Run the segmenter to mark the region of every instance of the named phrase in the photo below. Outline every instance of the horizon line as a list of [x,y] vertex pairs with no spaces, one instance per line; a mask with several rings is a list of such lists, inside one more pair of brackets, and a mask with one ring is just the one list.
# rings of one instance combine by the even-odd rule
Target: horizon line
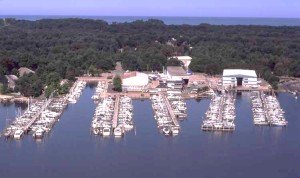
[[153,15],[149,16],[143,15],[65,15],[53,14],[41,15],[33,14],[35,15],[27,14],[14,14],[16,15],[9,14],[11,15],[5,14],[0,14],[0,16],[48,16],[59,17],[63,16],[68,17],[159,17],[178,18],[254,18],[261,19],[265,18],[272,19],[300,19],[300,17],[271,17],[263,16],[265,17],[247,16],[171,16],[173,15],[167,16],[157,16]]

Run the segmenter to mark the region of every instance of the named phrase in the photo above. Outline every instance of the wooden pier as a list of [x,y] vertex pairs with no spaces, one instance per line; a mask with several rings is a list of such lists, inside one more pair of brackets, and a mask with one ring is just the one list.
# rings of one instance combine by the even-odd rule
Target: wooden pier
[[34,114],[34,118],[33,116],[31,120],[27,125],[25,125],[22,129],[24,133],[27,132],[31,125],[38,119],[41,114],[49,105],[53,99],[51,98],[52,99],[48,99],[42,107],[36,114],[35,116]]
[[179,127],[179,124],[177,118],[174,113],[170,103],[166,96],[166,95],[163,94],[163,98],[166,104],[168,112],[174,124],[174,125]]
[[120,95],[116,95],[115,103],[114,112],[113,119],[112,123],[113,121],[112,127],[115,128],[117,127],[118,121],[119,108],[120,100]]

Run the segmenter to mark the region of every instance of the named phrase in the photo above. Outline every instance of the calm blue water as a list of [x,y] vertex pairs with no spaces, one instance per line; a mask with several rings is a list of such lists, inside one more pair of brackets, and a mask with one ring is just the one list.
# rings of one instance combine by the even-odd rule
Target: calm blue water
[[[149,100],[142,101],[134,100],[134,118],[136,126],[136,130],[126,135],[121,139],[109,138],[105,139],[98,136],[90,135],[90,125],[95,106],[91,99],[94,89],[86,88],[78,103],[74,105],[69,105],[49,136],[41,142],[35,142],[32,137],[26,136],[23,140],[17,141],[0,139],[0,177],[16,178],[22,176],[33,178],[63,178],[70,177],[74,178],[91,177],[119,177],[126,178],[139,177],[150,178],[157,177],[161,178],[170,177],[235,177],[240,178],[267,177],[278,178],[289,177],[293,178],[300,177],[300,138],[299,134],[300,124],[300,100],[295,100],[290,94],[280,94],[279,99],[286,112],[286,117],[289,122],[288,128],[255,127],[253,123],[249,95],[238,96],[236,104],[237,118],[236,122],[237,128],[233,133],[202,132],[200,126],[202,118],[209,105],[209,100],[202,100],[198,102],[194,100],[187,100],[189,118],[181,123],[181,133],[175,137],[166,137],[158,133]],[[0,105],[0,123],[3,124],[6,107]],[[13,106],[9,106],[9,111],[14,113]]]
[[51,19],[72,18],[95,19],[99,20],[100,19],[108,22],[109,23],[117,22],[120,23],[127,22],[131,22],[136,20],[140,20],[157,19],[164,21],[165,24],[170,25],[180,25],[185,24],[194,25],[198,25],[202,23],[206,23],[214,25],[256,25],[279,26],[300,26],[300,18],[264,18],[230,17],[155,17],[157,16],[150,17],[128,16],[45,16],[41,15],[33,16],[11,15],[0,15],[0,18],[13,18],[27,20]]

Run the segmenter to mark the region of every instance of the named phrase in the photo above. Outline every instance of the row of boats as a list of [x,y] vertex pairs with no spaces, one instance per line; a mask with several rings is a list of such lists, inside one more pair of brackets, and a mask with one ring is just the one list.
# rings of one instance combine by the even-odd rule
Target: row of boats
[[44,134],[50,132],[55,123],[56,123],[63,112],[64,109],[67,105],[66,97],[60,97],[56,98],[53,98],[51,102],[48,107],[44,110],[42,112],[36,121],[30,126],[29,131],[36,139],[40,139],[43,138]]
[[3,131],[3,135],[8,138],[11,137],[11,138],[20,139],[23,135],[29,128],[33,123],[39,116],[42,112],[48,105],[51,101],[52,100],[40,100],[36,102],[32,104],[31,105],[29,101],[28,107],[23,113],[23,114],[18,115],[12,123]]
[[205,113],[205,117],[201,126],[202,130],[209,131],[216,131],[214,130],[223,131],[231,131],[235,129],[235,126],[234,121],[236,116],[235,115],[235,100],[233,96],[233,95],[225,93],[224,93],[220,95],[215,94],[212,98],[208,111]]
[[269,125],[269,123],[267,119],[265,110],[264,109],[264,104],[261,95],[259,91],[252,91],[251,94],[250,98],[252,103],[253,121],[255,125]]
[[93,118],[91,127],[94,134],[99,134],[103,136],[108,136],[111,134],[112,122],[114,114],[115,99],[111,97],[109,97],[101,100],[98,104],[95,110],[95,112]]
[[104,93],[105,89],[106,91],[106,85],[105,81],[102,81],[98,82],[98,83],[96,87],[94,95],[91,97],[94,101],[97,101],[101,99],[101,94]]
[[268,96],[265,94],[261,92],[252,92],[251,95],[252,107],[254,123],[256,125],[260,125],[281,126],[286,126],[288,123],[285,118],[284,116],[284,112],[280,106],[279,102],[275,96]]
[[112,133],[115,137],[119,137],[124,136],[125,132],[132,130],[134,128],[133,117],[133,110],[132,99],[126,96],[118,96],[115,98],[110,97],[102,99],[98,104],[96,108],[91,127],[92,127],[92,130],[95,135],[110,136]]
[[184,119],[187,118],[187,109],[186,104],[181,95],[172,94],[168,94],[167,97],[167,98],[169,101],[172,107],[173,112],[176,117],[180,119]]
[[59,118],[68,103],[76,103],[82,92],[82,91],[86,84],[86,82],[80,81],[76,81],[70,90],[68,94],[62,97],[52,97],[52,96],[48,99],[40,99],[33,103],[29,102],[28,107],[22,114],[18,115],[12,123],[3,131],[3,135],[8,138],[10,137],[16,139],[20,139],[23,135],[28,133],[33,135],[33,137],[39,139],[43,137],[45,133],[48,133]]
[[[181,102],[180,98],[176,98],[175,96],[169,96],[168,95],[169,99],[167,97],[163,94],[157,94],[151,96],[152,106],[154,113],[154,117],[157,123],[157,126],[160,131],[161,132],[166,135],[178,135],[180,130],[180,127],[177,120],[177,116],[186,116],[186,108],[185,104],[181,103]],[[173,109],[177,109],[179,115],[176,116],[174,112],[173,113]],[[172,100],[170,104],[169,100],[170,99]],[[178,104],[178,106],[176,106],[176,101]],[[185,109],[181,110],[181,109],[185,107]],[[178,107],[180,104],[180,110],[179,107]]]
[[77,103],[78,98],[81,96],[82,92],[86,85],[86,82],[85,81],[81,81],[77,80],[70,89],[69,92],[66,97],[67,97],[68,102],[73,104]]

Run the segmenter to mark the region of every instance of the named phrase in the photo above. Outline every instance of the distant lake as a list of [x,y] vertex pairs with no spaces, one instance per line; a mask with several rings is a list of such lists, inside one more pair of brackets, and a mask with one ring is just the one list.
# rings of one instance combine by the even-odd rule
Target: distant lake
[[108,22],[109,23],[117,22],[121,23],[126,22],[131,22],[136,20],[140,20],[157,19],[162,20],[165,24],[170,25],[180,25],[185,24],[194,25],[198,25],[202,23],[207,23],[213,25],[255,25],[278,26],[300,26],[300,18],[262,18],[240,17],[154,17],[156,16],[151,17],[129,16],[45,16],[41,15],[35,16],[11,15],[0,15],[0,18],[13,18],[27,20],[33,20],[31,21],[42,19],[53,19],[72,18],[95,19],[99,20],[100,19]]
[[[286,114],[286,118],[289,123],[286,128],[276,127],[259,127],[253,125],[250,97],[248,92],[237,96],[236,107],[236,129],[233,133],[203,132],[200,128],[202,119],[210,103],[210,99],[197,100],[187,100],[188,118],[180,123],[181,131],[177,137],[166,137],[158,132],[151,105],[151,100],[134,100],[134,120],[136,129],[126,134],[122,139],[96,137],[90,133],[90,126],[96,105],[90,100],[95,88],[87,87],[84,91],[77,104],[69,105],[49,135],[41,142],[37,142],[30,136],[26,136],[20,141],[0,139],[0,178],[17,178],[21,177],[40,178],[81,178],[86,177],[135,178],[163,178],[170,177],[174,178],[193,177],[252,178],[256,177],[277,178],[295,178],[300,177],[300,116],[300,99],[296,100],[291,94],[281,93],[277,96]],[[13,118],[19,105],[2,105],[0,107],[0,125],[2,131],[8,118]]]

